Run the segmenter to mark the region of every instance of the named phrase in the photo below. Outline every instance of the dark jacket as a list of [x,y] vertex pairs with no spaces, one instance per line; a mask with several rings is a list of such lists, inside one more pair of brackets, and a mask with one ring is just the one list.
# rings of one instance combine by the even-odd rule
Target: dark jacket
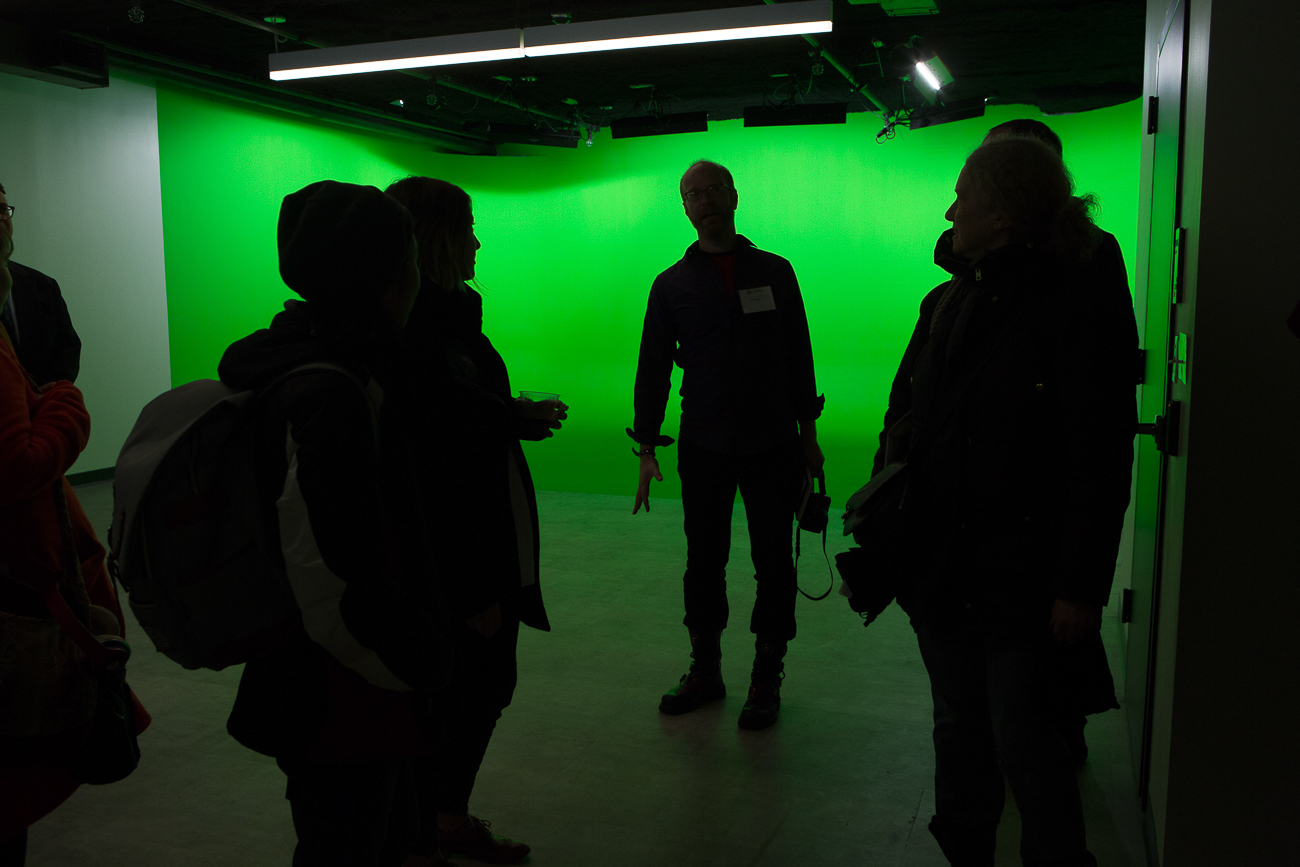
[[79,372],[81,341],[73,325],[58,284],[54,279],[34,269],[11,261],[8,267],[13,277],[12,308],[17,325],[14,344],[19,360],[38,385],[63,380],[75,382]]
[[[410,427],[423,443],[412,468],[423,491],[428,524],[440,557],[439,570],[446,598],[458,617],[464,620],[498,603],[517,614],[523,623],[546,632],[550,630],[540,589],[538,513],[535,492],[519,438],[524,432],[516,415],[507,366],[482,329],[482,297],[476,290],[448,291],[426,279],[402,335],[403,355],[399,402]],[[512,458],[522,484],[527,514],[513,514],[509,468]],[[522,568],[532,571],[532,583],[522,587]],[[529,547],[521,561],[521,537]]]
[[[797,421],[815,420],[820,414],[822,401],[817,395],[812,351],[805,309],[794,270],[785,258],[755,248],[749,240],[738,235],[734,273],[734,295],[727,292],[721,272],[710,255],[692,243],[681,260],[654,279],[643,327],[634,395],[635,412],[634,435],[636,442],[654,444],[659,438],[669,396],[673,363],[683,369],[681,436],[715,453],[753,454],[771,449],[797,436]],[[742,290],[770,286],[776,309],[745,314],[739,296]]]
[[[884,431],[910,410],[913,427],[908,498],[913,516],[914,585],[908,590],[914,616],[942,620],[969,618],[993,634],[1030,634],[1045,630],[1055,598],[1107,604],[1129,492],[1136,417],[1133,370],[1138,337],[1126,280],[1115,281],[1110,264],[1096,257],[1089,266],[1070,265],[1041,249],[1017,243],[994,251],[974,266],[940,253],[935,260],[954,277],[928,294],[892,388]],[[944,314],[934,317],[941,298],[952,287],[957,291]],[[876,469],[883,463],[883,431]]]
[[[263,449],[257,460],[266,520],[294,534],[312,533],[325,567],[345,584],[334,615],[336,624],[408,689],[381,688],[331,654],[303,628],[281,651],[247,663],[227,728],[245,746],[268,755],[316,760],[347,760],[379,755],[410,754],[423,748],[412,717],[412,691],[429,694],[444,684],[449,666],[446,612],[437,599],[431,553],[407,475],[409,448],[399,419],[385,399],[376,414],[374,400],[391,374],[393,340],[366,345],[335,335],[304,303],[290,301],[269,327],[231,345],[218,367],[221,380],[234,389],[263,389],[281,374],[303,364],[326,361],[349,370],[370,394],[337,372],[304,373],[289,379],[266,397],[260,415]],[[299,494],[306,511],[306,525],[285,509],[291,490]]]

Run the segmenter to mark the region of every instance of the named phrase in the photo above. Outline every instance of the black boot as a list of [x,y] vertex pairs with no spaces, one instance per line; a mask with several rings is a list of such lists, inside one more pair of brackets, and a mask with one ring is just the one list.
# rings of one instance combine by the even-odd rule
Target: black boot
[[759,635],[756,641],[756,652],[748,697],[739,719],[739,727],[749,730],[760,730],[769,727],[776,721],[780,706],[780,688],[784,673],[783,659],[787,648],[787,642],[767,639]]
[[726,696],[725,687],[720,670],[721,651],[720,646],[720,632],[698,633],[691,631],[690,636],[692,648],[692,662],[687,673],[682,676],[680,683],[662,696],[659,712],[672,715],[683,714],[694,710],[706,703]]

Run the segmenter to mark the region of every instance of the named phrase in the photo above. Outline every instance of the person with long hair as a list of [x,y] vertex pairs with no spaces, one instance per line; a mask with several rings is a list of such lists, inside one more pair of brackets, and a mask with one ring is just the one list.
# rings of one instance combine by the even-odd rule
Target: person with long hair
[[513,397],[507,366],[482,329],[483,298],[472,286],[478,248],[470,196],[457,185],[427,177],[410,177],[392,184],[386,191],[411,212],[418,241],[421,290],[403,338],[404,378],[398,396],[429,457],[413,466],[435,542],[440,589],[454,612],[456,664],[431,728],[434,744],[431,756],[418,761],[416,778],[421,807],[421,838],[408,865],[443,865],[446,855],[458,854],[489,863],[515,863],[530,853],[529,845],[493,834],[487,822],[469,813],[469,799],[498,718],[511,701],[517,680],[516,653],[520,623],[550,631],[540,592],[538,514],[535,494],[520,440],[549,438],[568,415],[560,400],[535,401]]
[[951,255],[935,258],[953,277],[927,295],[890,394],[875,470],[883,469],[885,441],[910,424],[901,602],[911,615],[935,698],[936,812],[929,828],[953,865],[992,865],[1006,777],[1022,815],[1022,859],[1026,865],[1092,865],[1070,750],[1055,723],[1065,712],[1091,712],[1114,706],[1113,688],[1098,635],[1102,607],[1107,603],[1129,494],[1136,415],[1132,375],[1137,333],[1130,299],[1088,266],[1103,238],[1091,220],[1092,196],[1077,197],[1061,155],[1040,140],[1011,134],[988,139],[965,160],[946,217],[952,224]]

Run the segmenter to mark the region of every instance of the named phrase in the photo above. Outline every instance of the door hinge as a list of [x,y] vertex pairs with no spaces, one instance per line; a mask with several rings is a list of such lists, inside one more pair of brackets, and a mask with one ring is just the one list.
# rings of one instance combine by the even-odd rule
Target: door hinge
[[1132,590],[1128,588],[1124,588],[1121,595],[1120,618],[1120,623],[1128,623],[1132,621],[1133,594]]
[[1146,350],[1141,348],[1137,350],[1136,361],[1136,376],[1135,383],[1140,385],[1145,383],[1146,360]]
[[1148,101],[1147,128],[1147,134],[1152,135],[1156,134],[1158,130],[1158,96],[1149,96]]

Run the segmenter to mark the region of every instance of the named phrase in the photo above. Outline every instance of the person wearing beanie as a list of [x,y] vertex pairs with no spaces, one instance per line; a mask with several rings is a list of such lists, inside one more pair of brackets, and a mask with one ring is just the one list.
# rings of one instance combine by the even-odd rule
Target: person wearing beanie
[[[290,586],[303,609],[301,626],[275,653],[246,663],[227,728],[235,740],[275,759],[284,773],[298,843],[293,862],[300,867],[387,867],[405,862],[418,825],[410,757],[427,750],[415,713],[446,680],[449,660],[443,609],[437,597],[417,501],[406,480],[408,452],[404,430],[384,398],[393,349],[420,287],[412,222],[405,208],[375,188],[322,180],[284,198],[277,231],[280,275],[302,301],[290,300],[269,326],[229,346],[219,366],[220,379],[233,389],[260,391],[258,464],[264,517],[279,532]],[[321,363],[339,368],[305,370],[267,389],[284,374],[304,365]]]

